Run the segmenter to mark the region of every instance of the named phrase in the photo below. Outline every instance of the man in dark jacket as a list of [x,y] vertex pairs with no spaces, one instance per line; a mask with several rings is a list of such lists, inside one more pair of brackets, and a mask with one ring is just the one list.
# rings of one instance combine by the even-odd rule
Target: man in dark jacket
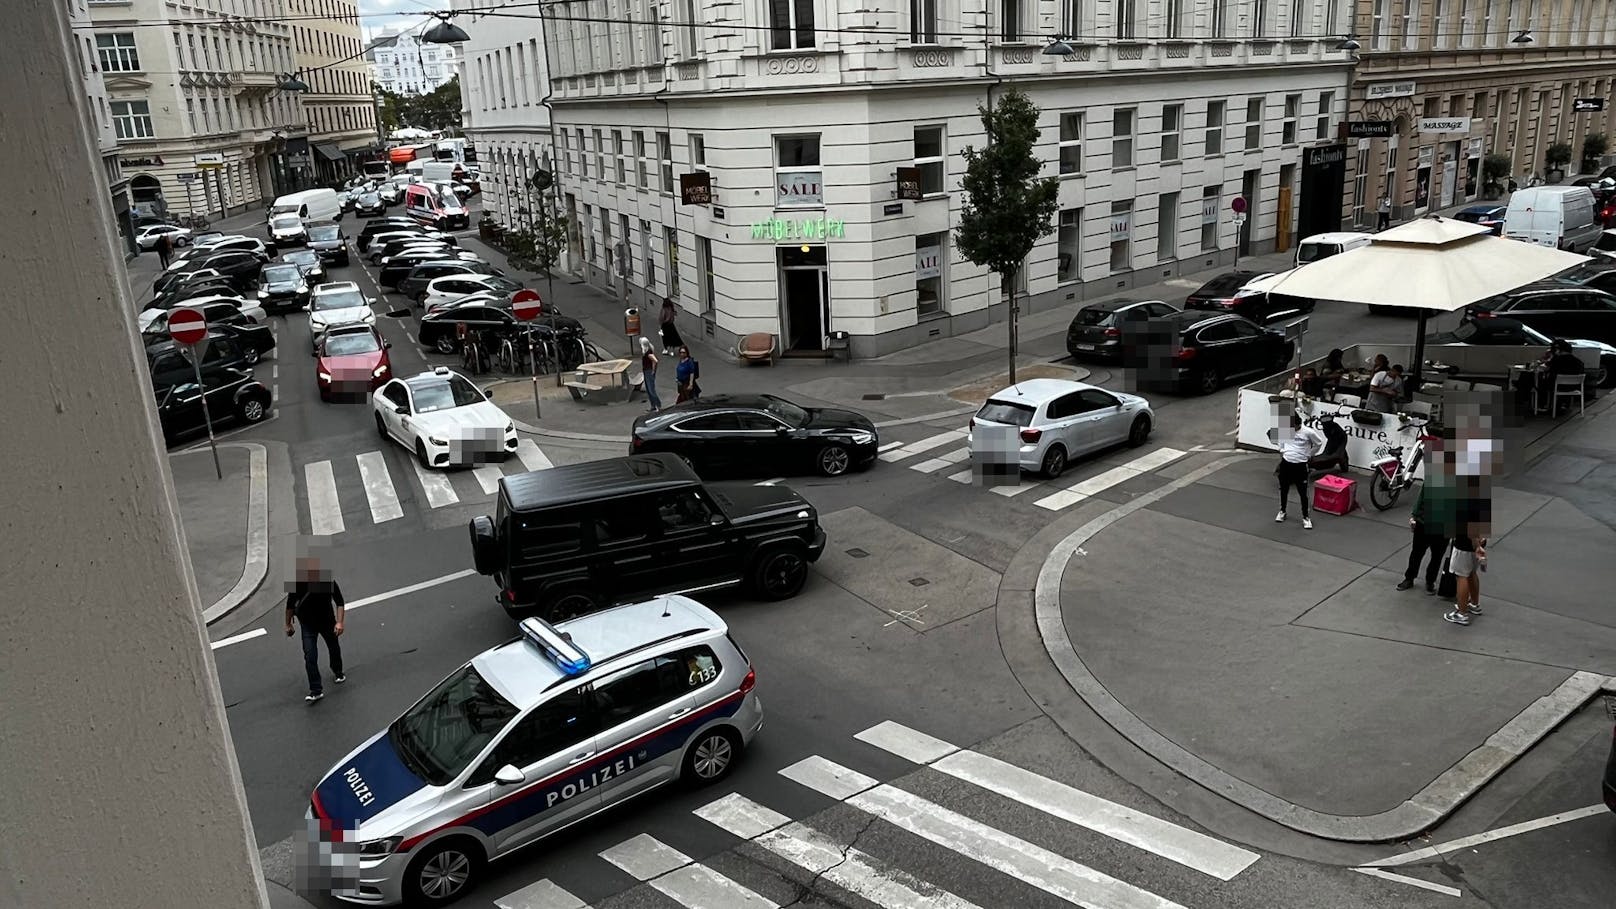
[[294,634],[294,618],[301,626],[301,637],[309,690],[305,700],[311,704],[323,698],[323,688],[318,665],[318,642],[323,638],[327,647],[330,665],[336,683],[346,682],[339,639],[344,630],[345,603],[339,587],[313,555],[298,558],[296,581],[288,595],[285,616],[285,631],[288,637]]
[[168,233],[163,233],[159,237],[156,243],[156,250],[159,256],[161,268],[166,271],[169,267],[173,251],[173,245]]
[[1429,562],[1425,569],[1425,590],[1428,595],[1435,595],[1443,557],[1449,536],[1434,519],[1431,507],[1427,501],[1427,484],[1422,482],[1419,495],[1413,507],[1410,519],[1412,543],[1404,578],[1395,588],[1400,591],[1411,589],[1419,572],[1422,561],[1429,552]]

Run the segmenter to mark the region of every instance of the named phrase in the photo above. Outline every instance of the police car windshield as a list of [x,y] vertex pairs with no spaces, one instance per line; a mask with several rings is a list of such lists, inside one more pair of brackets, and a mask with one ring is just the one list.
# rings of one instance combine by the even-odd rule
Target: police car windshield
[[517,715],[517,710],[468,664],[452,675],[392,725],[389,730],[390,741],[402,760],[415,772],[432,785],[446,785],[455,779]]

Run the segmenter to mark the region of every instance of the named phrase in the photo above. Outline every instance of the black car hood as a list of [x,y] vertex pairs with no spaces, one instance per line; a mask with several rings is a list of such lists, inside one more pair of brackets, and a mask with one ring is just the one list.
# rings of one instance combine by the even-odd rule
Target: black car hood
[[705,485],[731,522],[741,522],[773,516],[785,512],[811,509],[811,505],[791,488],[779,485],[754,484],[742,482],[713,482]]
[[865,416],[852,411],[828,408],[805,408],[808,414],[808,419],[803,428],[810,430],[856,429],[874,431],[873,423]]

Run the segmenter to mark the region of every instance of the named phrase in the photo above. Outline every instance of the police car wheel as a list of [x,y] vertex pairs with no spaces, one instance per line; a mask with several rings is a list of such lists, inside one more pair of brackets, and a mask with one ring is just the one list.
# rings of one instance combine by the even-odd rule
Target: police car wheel
[[443,841],[428,848],[410,865],[405,882],[407,903],[413,906],[441,906],[452,902],[469,890],[479,877],[483,859],[477,847],[471,841],[456,838]]
[[706,785],[719,781],[729,774],[740,751],[740,741],[733,731],[725,727],[704,732],[687,749],[684,762],[683,778],[693,785]]

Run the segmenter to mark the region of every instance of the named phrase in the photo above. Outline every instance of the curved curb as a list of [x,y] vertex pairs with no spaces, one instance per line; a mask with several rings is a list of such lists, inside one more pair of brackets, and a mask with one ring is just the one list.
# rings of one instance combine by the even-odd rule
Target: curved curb
[[[245,557],[242,575],[231,589],[218,600],[203,610],[205,624],[210,625],[227,615],[253,595],[261,585],[268,572],[267,455],[265,446],[250,442],[222,442],[219,447],[245,448],[249,454],[249,494]],[[208,450],[202,448],[174,453],[187,454]]]
[[1113,696],[1084,664],[1068,634],[1059,604],[1060,582],[1069,563],[1086,542],[1122,518],[1251,455],[1224,457],[1093,519],[1056,543],[1038,570],[1033,599],[1037,631],[1047,653],[1061,675],[1094,712],[1119,733],[1162,764],[1216,794],[1251,811],[1301,833],[1336,841],[1376,843],[1411,839],[1438,823],[1595,695],[1616,686],[1616,679],[1587,672],[1574,672],[1552,692],[1532,703],[1482,744],[1397,807],[1369,816],[1332,815],[1297,805],[1239,779],[1191,753],[1153,729]]
[[538,427],[512,417],[511,421],[519,431],[530,435],[575,441],[597,442],[625,445],[631,443],[631,437],[627,435],[607,435],[547,429]]

